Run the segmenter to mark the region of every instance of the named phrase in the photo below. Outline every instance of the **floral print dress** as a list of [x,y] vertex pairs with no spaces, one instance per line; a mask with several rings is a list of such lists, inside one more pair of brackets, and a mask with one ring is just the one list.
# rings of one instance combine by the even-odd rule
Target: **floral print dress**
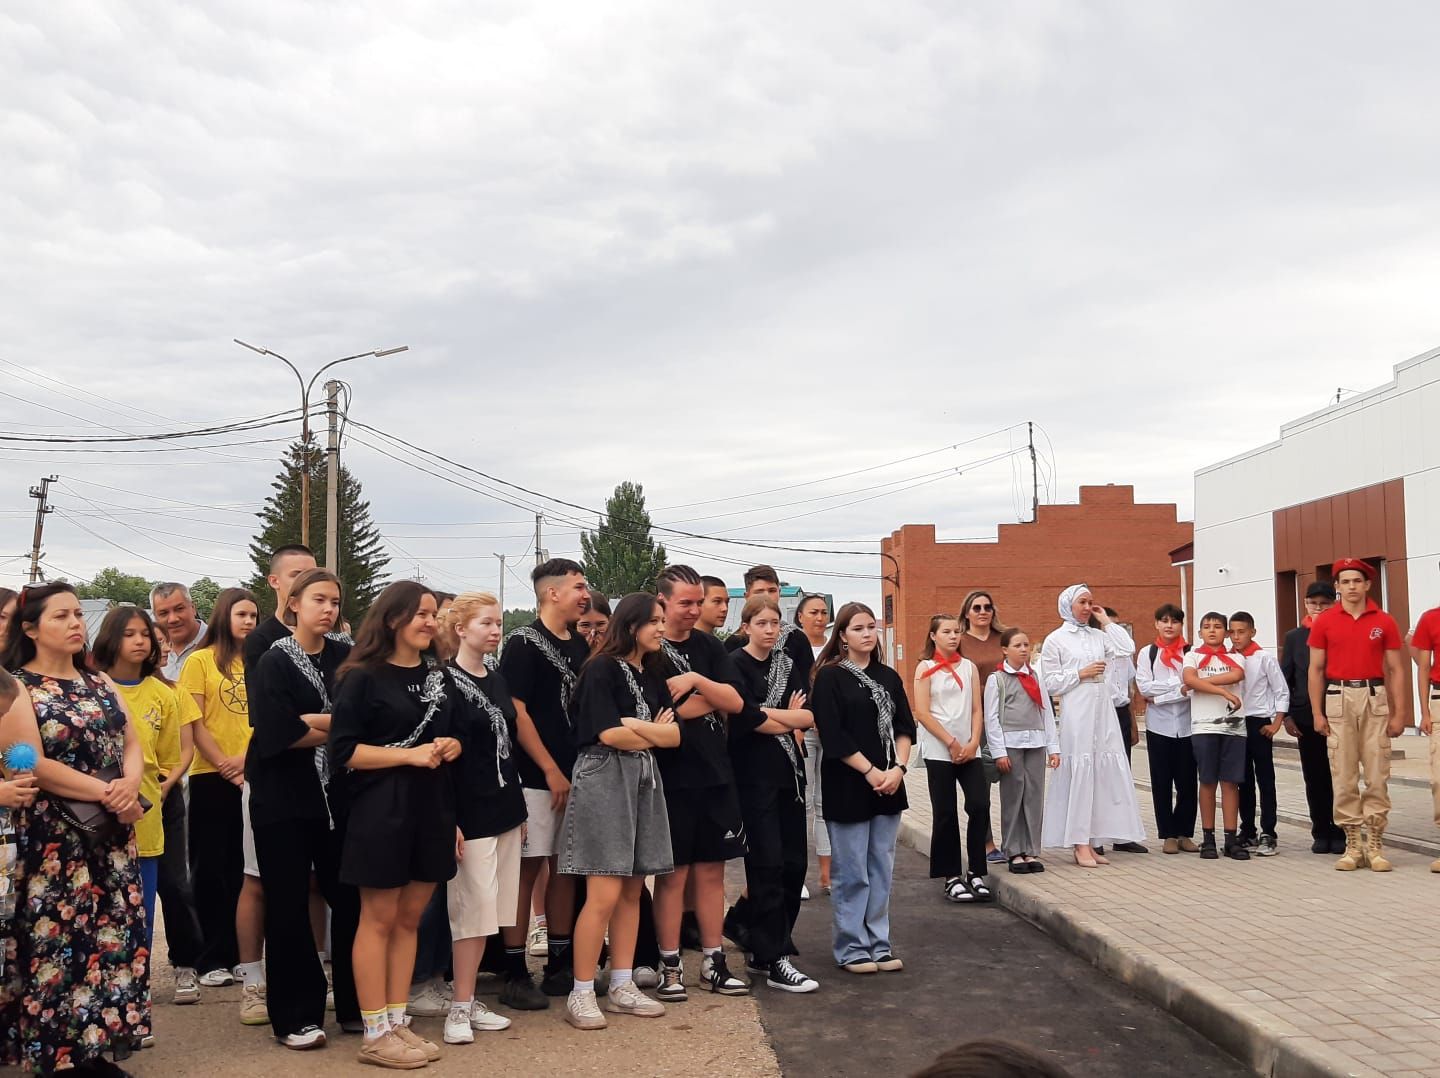
[[[0,933],[4,972],[0,987],[0,1062],[42,1073],[69,1070],[110,1051],[121,1059],[150,1032],[149,955],[146,945],[142,887],[132,826],[109,841],[90,840],[63,821],[55,802],[42,793],[20,820],[18,900],[13,922]],[[124,764],[124,714],[107,685],[90,675],[70,681],[21,670],[14,673],[31,695],[45,756],[87,774]]]

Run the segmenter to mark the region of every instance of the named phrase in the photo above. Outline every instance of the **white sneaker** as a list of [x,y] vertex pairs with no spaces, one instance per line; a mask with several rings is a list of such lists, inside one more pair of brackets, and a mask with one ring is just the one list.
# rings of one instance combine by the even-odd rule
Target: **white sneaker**
[[604,1016],[600,1011],[594,991],[571,991],[567,998],[565,1019],[572,1026],[581,1030],[596,1030],[606,1028],[608,1024]]
[[412,989],[405,1012],[410,1016],[423,1017],[439,1017],[448,1015],[451,1005],[451,999],[446,996],[433,980],[416,989]]
[[613,1013],[647,1017],[660,1017],[666,1013],[666,1009],[662,1003],[647,996],[632,981],[619,985],[611,985],[603,1005],[604,1010]]
[[498,1014],[492,1011],[483,1003],[478,1000],[473,1000],[470,1011],[469,1020],[472,1029],[485,1032],[498,1032],[509,1028],[512,1023],[510,1018]]
[[267,994],[265,985],[246,985],[242,990],[242,995],[239,1014],[241,1024],[249,1026],[265,1025],[269,1023]]
[[204,987],[223,987],[232,985],[236,983],[233,973],[225,969],[215,969],[199,976],[199,984]]
[[653,989],[658,987],[660,983],[659,973],[654,968],[646,966],[639,966],[634,968],[632,976],[634,984],[641,989]]
[[527,938],[527,951],[530,956],[537,957],[548,957],[548,931],[546,923],[532,920],[531,926]]
[[175,1005],[187,1005],[197,1003],[200,997],[199,979],[194,969],[189,967],[176,967],[175,972],[175,989],[173,1001]]
[[443,1031],[443,1041],[448,1044],[466,1044],[473,1043],[474,1037],[470,1021],[469,1009],[459,1006],[454,1006],[448,1011]]

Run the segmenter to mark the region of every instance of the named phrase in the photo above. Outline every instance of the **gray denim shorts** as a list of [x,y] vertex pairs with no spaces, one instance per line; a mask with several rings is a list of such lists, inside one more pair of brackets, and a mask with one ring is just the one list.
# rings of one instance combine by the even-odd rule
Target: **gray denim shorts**
[[620,751],[601,746],[590,746],[580,751],[572,772],[572,786],[557,844],[558,872],[575,875],[638,876],[668,874],[674,867],[665,798],[659,770],[650,752]]

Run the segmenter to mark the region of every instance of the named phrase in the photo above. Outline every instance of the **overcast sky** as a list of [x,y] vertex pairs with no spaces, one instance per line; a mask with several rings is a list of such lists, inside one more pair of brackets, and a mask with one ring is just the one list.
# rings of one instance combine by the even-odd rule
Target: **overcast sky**
[[[408,343],[408,354],[347,364],[354,419],[543,494],[593,508],[623,479],[643,482],[657,523],[738,539],[865,549],[903,522],[936,522],[943,537],[983,536],[1027,513],[1028,460],[1006,457],[946,475],[1023,445],[1025,420],[1042,426],[1048,497],[1073,501],[1079,483],[1133,483],[1142,499],[1174,501],[1190,516],[1193,469],[1277,437],[1280,423],[1390,379],[1392,365],[1440,344],[1440,143],[1436,142],[1440,13],[1429,3],[1081,4],[514,2],[113,4],[45,0],[0,8],[0,289],[0,430],[72,437],[187,429],[298,407],[298,386],[283,365],[230,343],[237,336],[290,356],[307,374],[332,357]],[[153,577],[237,579],[281,444],[99,455],[0,449],[0,580],[22,578],[39,475],[60,473],[44,542],[49,573],[83,578],[110,564]],[[496,553],[527,554],[534,514],[381,457],[358,431],[344,458],[364,484],[401,576],[420,569],[436,587],[497,585]],[[876,574],[878,557],[765,552],[678,538],[696,568],[739,579],[716,555],[796,566],[786,578],[844,596],[878,598],[876,582],[821,574]],[[578,552],[575,509],[552,505],[545,543],[555,554]],[[297,424],[217,441],[283,437]]]

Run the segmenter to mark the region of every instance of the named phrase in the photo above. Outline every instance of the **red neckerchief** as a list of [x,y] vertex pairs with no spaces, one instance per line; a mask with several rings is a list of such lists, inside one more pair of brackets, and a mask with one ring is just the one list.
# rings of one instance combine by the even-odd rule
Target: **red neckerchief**
[[1012,670],[1006,665],[1006,672],[1011,674],[1021,685],[1037,707],[1043,706],[1038,682],[1030,666],[1028,664],[1017,671]]
[[1184,637],[1178,637],[1168,644],[1157,636],[1154,644],[1164,665],[1173,670],[1178,670],[1183,665],[1184,651]]
[[1316,615],[1307,614],[1301,621],[1301,626],[1308,629],[1312,627],[1314,623]]
[[1229,652],[1222,647],[1213,649],[1207,645],[1202,645],[1194,651],[1202,659],[1197,665],[1202,668],[1207,665],[1211,659],[1218,658],[1235,671],[1242,669],[1231,657]]
[[958,652],[948,661],[938,654],[932,655],[931,660],[935,665],[921,674],[922,678],[928,678],[940,671],[944,670],[949,672],[958,686],[963,689],[964,685],[958,671],[959,664],[964,657]]
[[1245,649],[1232,649],[1233,653],[1242,655],[1247,658],[1261,651],[1260,645],[1252,640],[1250,644]]

